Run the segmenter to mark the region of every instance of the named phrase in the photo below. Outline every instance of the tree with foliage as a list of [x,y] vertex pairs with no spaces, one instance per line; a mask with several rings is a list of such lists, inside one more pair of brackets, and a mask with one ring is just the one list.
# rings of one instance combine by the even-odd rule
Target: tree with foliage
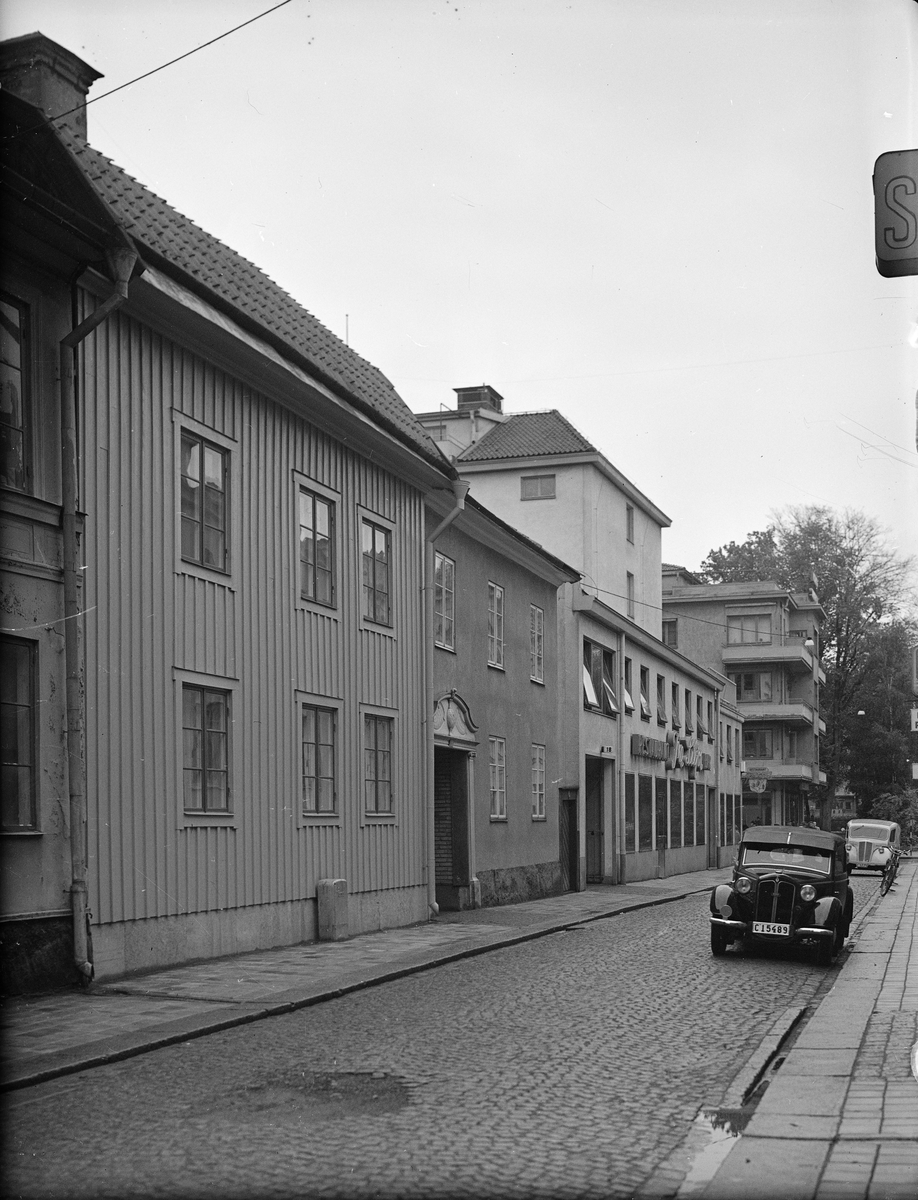
[[[852,509],[839,514],[825,506],[811,505],[779,510],[765,530],[749,533],[745,542],[711,550],[697,574],[710,583],[774,580],[780,586],[799,593],[814,588],[827,615],[822,631],[821,655],[827,678],[820,708],[827,727],[821,750],[821,761],[827,775],[829,794],[850,774],[854,759],[848,739],[859,707],[858,690],[871,674],[870,656],[885,653],[890,643],[876,635],[881,626],[902,623],[906,630],[916,602],[912,588],[913,563],[888,546],[882,529],[875,519]],[[877,737],[876,756],[898,756],[898,742]],[[898,775],[898,768],[878,770],[878,775]]]
[[875,796],[867,811],[861,815],[898,823],[901,828],[901,841],[903,849],[913,849],[918,843],[918,792],[915,788],[897,789]]
[[868,635],[863,666],[855,680],[853,701],[854,711],[843,723],[843,736],[848,785],[859,798],[859,810],[869,816],[874,798],[895,788],[906,788],[911,782],[910,755],[910,709],[912,702],[909,649],[918,639],[918,624],[900,620],[876,626]]

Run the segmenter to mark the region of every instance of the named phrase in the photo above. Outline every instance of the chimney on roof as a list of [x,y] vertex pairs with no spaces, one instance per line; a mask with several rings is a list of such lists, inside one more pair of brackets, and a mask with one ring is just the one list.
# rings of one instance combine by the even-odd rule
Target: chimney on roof
[[458,409],[489,408],[499,413],[502,413],[502,396],[494,389],[488,385],[483,384],[476,387],[455,388]]
[[58,123],[85,141],[87,136],[86,99],[90,85],[103,76],[74,54],[39,32],[0,42],[0,83],[2,87],[43,112],[50,119],[69,114]]

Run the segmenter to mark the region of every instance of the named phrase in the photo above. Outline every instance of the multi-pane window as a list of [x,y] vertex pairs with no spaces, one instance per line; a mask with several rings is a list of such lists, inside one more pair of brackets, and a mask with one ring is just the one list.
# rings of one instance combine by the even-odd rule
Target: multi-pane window
[[632,572],[628,572],[626,582],[627,616],[631,618],[635,617],[635,578]]
[[452,651],[455,647],[455,563],[443,554],[437,553],[435,559],[434,599],[435,619],[435,644]]
[[362,568],[363,616],[376,624],[391,625],[391,535],[387,528],[365,519],[362,523]]
[[530,676],[533,681],[544,682],[544,610],[534,605],[530,605]]
[[335,728],[336,714],[334,710],[302,704],[301,745],[302,808],[304,814],[334,813],[336,808]]
[[738,701],[772,701],[772,672],[742,672],[729,675],[735,685]]
[[301,489],[299,495],[300,581],[301,594],[303,598],[324,605],[333,606],[335,602],[334,587],[334,506],[332,502],[305,489]]
[[500,820],[506,819],[506,744],[505,739],[497,737],[489,737],[489,778],[490,812],[491,819]]
[[728,724],[726,727],[726,742],[725,746],[727,762],[733,762],[733,738],[732,727]]
[[708,727],[705,720],[704,701],[702,695],[696,696],[696,726],[697,732],[700,737],[708,734]]
[[504,660],[504,588],[489,581],[488,586],[488,665],[503,666]]
[[11,489],[26,490],[28,483],[27,456],[27,439],[29,371],[28,307],[5,293],[0,295],[0,484]]
[[687,733],[693,732],[694,728],[692,693],[690,689],[685,689],[684,696],[684,712],[685,728]]
[[227,571],[227,531],[228,515],[227,492],[227,471],[228,453],[197,435],[184,431],[181,438],[181,553],[183,559],[223,572]]
[[743,733],[743,759],[760,759],[772,757],[773,744],[772,729],[745,729]]
[[607,649],[598,644],[585,639],[583,645],[583,679],[584,707],[598,710],[607,715],[616,715],[619,710],[614,684],[615,676],[615,652]]
[[634,528],[634,507],[630,504],[626,506],[626,535],[628,542],[633,543],[635,539]]
[[640,692],[641,714],[642,719],[649,720],[652,716],[649,695],[649,687],[650,673],[649,668],[642,666],[640,669]]
[[669,647],[678,648],[678,623],[676,619],[665,619],[662,623],[662,642]]
[[681,728],[681,691],[679,683],[673,682],[671,686],[671,722],[674,729]]
[[656,678],[656,688],[657,720],[660,725],[665,725],[667,720],[665,692],[665,677],[658,674]]
[[556,478],[554,474],[521,477],[521,500],[531,500],[555,498],[556,494]]
[[545,819],[545,746],[532,743],[531,753],[532,819],[537,820]]
[[184,807],[187,812],[229,812],[229,772],[228,761],[229,711],[229,692],[186,683],[182,688],[183,710],[183,753]]
[[632,696],[633,690],[633,667],[631,658],[624,657],[624,679],[623,683],[624,693],[624,706],[626,714],[631,714],[634,710],[634,704]]
[[364,803],[366,813],[390,814],[392,810],[392,759],[393,725],[392,718],[364,713]]
[[3,637],[0,641],[0,742],[2,746],[2,797],[2,828],[12,831],[36,828],[35,781],[35,741],[37,725],[35,686],[35,645],[30,642]]
[[771,614],[742,614],[727,616],[727,640],[729,644],[770,643],[772,639]]

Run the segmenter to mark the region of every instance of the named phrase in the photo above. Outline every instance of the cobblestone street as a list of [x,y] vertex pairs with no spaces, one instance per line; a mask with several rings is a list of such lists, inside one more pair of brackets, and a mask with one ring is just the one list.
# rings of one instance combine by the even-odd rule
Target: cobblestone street
[[[630,1196],[686,1136],[701,1105],[717,1106],[776,1018],[789,1007],[809,1005],[827,990],[840,968],[818,969],[808,956],[709,955],[705,895],[695,895],[442,967],[284,1016],[220,1033],[11,1094],[6,1099],[6,1179],[9,1193],[26,1197],[219,1196]],[[859,908],[877,890],[874,879],[854,880]]]

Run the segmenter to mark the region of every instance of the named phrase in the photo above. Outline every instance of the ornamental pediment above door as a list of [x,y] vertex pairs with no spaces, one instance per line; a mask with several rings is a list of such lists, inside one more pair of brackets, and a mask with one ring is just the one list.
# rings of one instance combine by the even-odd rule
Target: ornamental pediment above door
[[456,691],[452,690],[436,701],[434,715],[434,737],[437,744],[450,746],[471,748],[479,745],[475,734],[478,728],[472,719],[468,705]]

